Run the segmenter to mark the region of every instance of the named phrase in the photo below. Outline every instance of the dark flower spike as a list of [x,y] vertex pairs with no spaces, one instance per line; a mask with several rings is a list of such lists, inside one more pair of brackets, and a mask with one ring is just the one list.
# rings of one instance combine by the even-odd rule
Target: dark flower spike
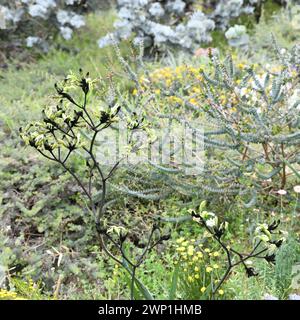
[[63,88],[59,88],[56,82],[55,85],[54,85],[57,92],[61,97],[66,99],[68,100],[75,105],[77,105],[77,104],[71,96],[67,93],[63,91]]
[[82,89],[85,95],[86,94],[89,92],[89,84],[85,78],[82,78],[80,82],[80,86]]
[[105,124],[109,122],[108,121],[110,120],[110,114],[104,111],[101,111],[100,118],[100,122],[101,124]]
[[271,244],[275,244],[277,248],[281,247],[281,246],[283,243],[283,239],[280,239],[276,241],[270,241]]
[[201,218],[199,214],[195,214],[197,213],[193,210],[191,214],[192,218]]
[[53,147],[46,141],[44,144],[45,151],[46,150],[51,152],[52,150],[53,152]]
[[159,230],[159,223],[154,223],[152,227],[152,229],[153,231],[158,230]]
[[213,230],[215,235],[219,240],[221,238],[224,233],[224,230],[220,229],[221,228],[214,227]]
[[272,232],[273,231],[277,229],[280,224],[281,221],[279,220],[280,219],[276,220],[269,225],[268,227],[268,231]]
[[260,274],[252,267],[245,267],[246,273],[249,278],[252,277],[258,276]]
[[215,234],[219,239],[224,235],[226,229],[226,225],[223,221],[223,223],[221,223],[219,227],[216,227],[214,228]]
[[101,226],[100,222],[96,222],[95,225],[96,225],[96,229],[99,234],[104,234],[105,236],[107,232],[107,228],[101,227]]
[[118,114],[121,109],[121,106],[118,106],[116,111],[114,115],[115,116]]
[[161,236],[160,241],[166,241],[170,239],[171,235],[170,234],[166,234],[166,235]]
[[267,262],[271,264],[275,264],[276,260],[276,255],[274,254],[270,255],[266,255],[264,258]]
[[120,243],[123,244],[126,240],[128,236],[128,233],[124,234],[121,233],[119,239],[120,237]]
[[29,141],[29,145],[32,147],[36,148],[36,141],[35,143],[34,139],[30,139]]

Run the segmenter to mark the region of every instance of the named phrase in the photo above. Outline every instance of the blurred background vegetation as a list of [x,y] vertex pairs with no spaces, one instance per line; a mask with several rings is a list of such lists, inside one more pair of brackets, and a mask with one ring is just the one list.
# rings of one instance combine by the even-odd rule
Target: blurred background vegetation
[[[67,41],[58,35],[47,54],[26,47],[18,48],[14,54],[1,51],[0,88],[0,287],[0,298],[16,298],[13,293],[10,297],[8,292],[15,292],[18,298],[31,299],[123,299],[129,296],[126,273],[101,253],[95,240],[92,219],[87,213],[80,191],[68,174],[55,164],[50,163],[23,145],[19,137],[19,128],[29,121],[40,118],[42,108],[50,102],[54,83],[62,79],[71,71],[86,70],[94,77],[101,75],[104,79],[112,72],[119,74],[122,90],[132,91],[132,84],[123,79],[121,66],[112,47],[98,48],[97,40],[112,30],[116,14],[114,6],[107,6],[107,1],[101,1],[100,7],[86,14],[86,26],[76,32],[71,40]],[[292,214],[299,211],[298,199],[294,194],[284,199],[284,226],[290,230],[287,242],[281,247],[275,266],[260,260],[256,267],[261,275],[248,279],[242,270],[237,270],[226,284],[221,299],[263,299],[267,293],[285,300],[291,292],[292,266],[300,261],[299,234],[299,215],[294,226],[290,228]],[[236,61],[245,61],[249,64],[269,63],[271,46],[269,39],[272,30],[281,46],[291,49],[299,40],[300,28],[295,26],[277,2],[269,0],[265,3],[259,24],[254,24],[252,16],[243,16],[239,22],[248,26],[252,49],[251,53],[228,46],[224,33],[217,31],[213,33],[213,41],[209,47],[218,47],[223,58],[230,50],[236,57]],[[153,251],[139,272],[139,277],[157,299],[167,299],[177,261],[176,241],[181,237],[187,239],[201,239],[203,233],[191,222],[171,224],[171,240],[159,246]],[[139,200],[123,194],[110,212],[114,220],[134,224],[135,234],[131,240],[138,244],[144,241],[142,234],[147,231],[149,219],[155,215],[166,217],[180,217],[188,214],[188,209],[193,208],[200,199],[176,195],[162,201]],[[274,213],[257,208],[245,209],[237,199],[233,202],[227,199],[217,198],[212,209],[225,215],[232,225],[229,241],[240,247],[250,247],[248,237],[253,221],[261,222],[265,219],[279,214],[282,208],[278,205]],[[165,67],[175,68],[186,63],[192,66],[199,66],[199,57],[184,54],[175,50],[159,59],[145,61],[148,69],[153,71]],[[198,299],[201,292],[191,292],[190,286],[182,283],[175,297],[179,299],[189,298]],[[121,54],[130,61],[132,46],[130,40],[120,43]],[[73,165],[79,169],[83,164],[76,160]],[[293,184],[299,184],[299,180],[295,179]]]

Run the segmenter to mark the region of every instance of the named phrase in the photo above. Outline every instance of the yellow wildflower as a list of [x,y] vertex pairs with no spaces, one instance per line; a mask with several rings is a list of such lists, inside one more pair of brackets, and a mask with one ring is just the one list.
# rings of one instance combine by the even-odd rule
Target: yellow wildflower
[[209,273],[213,270],[213,268],[209,266],[209,267],[206,268],[206,272]]
[[190,100],[189,98],[189,102],[192,104],[197,104],[197,100],[195,98],[191,98]]
[[166,86],[169,87],[171,86],[172,82],[172,80],[171,79],[167,79],[166,82]]
[[179,244],[182,243],[185,239],[182,237],[178,239],[175,241]]
[[199,258],[203,258],[203,253],[199,251],[198,253],[197,251],[197,255]]
[[172,96],[168,97],[169,102],[174,103],[182,104],[180,103],[182,103],[182,99],[179,98],[175,96]]
[[189,247],[188,245],[187,254],[191,256],[194,254],[194,248],[191,244]]
[[298,76],[298,72],[296,71],[292,71],[291,73],[293,77],[294,77]]
[[203,294],[206,290],[206,287],[203,286],[200,290]]
[[190,67],[189,70],[190,72],[196,74],[198,71],[196,68]]
[[201,91],[199,87],[193,87],[192,90],[192,92],[197,93],[201,93]]

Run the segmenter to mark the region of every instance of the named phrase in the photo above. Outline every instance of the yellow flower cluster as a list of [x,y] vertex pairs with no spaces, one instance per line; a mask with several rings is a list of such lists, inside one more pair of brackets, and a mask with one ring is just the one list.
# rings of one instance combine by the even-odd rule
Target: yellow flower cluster
[[[171,88],[184,88],[183,96],[184,100],[177,96],[173,95],[166,97],[167,104],[182,106],[184,102],[188,102],[196,107],[200,107],[202,105],[203,97],[202,89],[200,84],[203,82],[202,69],[186,65],[181,65],[174,68],[168,67],[160,68],[155,70],[149,74],[149,79],[147,79],[143,76],[139,78],[142,92],[149,89],[149,83],[152,86],[153,92],[156,96],[160,96],[161,92],[160,86],[167,89]],[[238,102],[237,98],[235,94],[228,95],[224,89],[224,94],[220,95],[219,100],[222,105],[230,106],[231,111],[235,111],[234,107]],[[131,94],[138,95],[138,89],[134,89]],[[245,64],[241,64],[239,68],[244,68]]]
[[179,80],[183,80],[187,78],[190,79],[196,79],[200,81],[204,80],[203,79],[201,73],[201,69],[185,65],[181,65],[173,69],[170,67],[166,67],[158,69],[152,72],[150,75],[152,81],[157,82],[165,81],[166,85],[171,85],[174,81]]
[[[158,97],[162,91],[157,87],[162,86],[166,88],[169,88],[178,83],[182,88],[182,84],[187,84],[194,83],[194,85],[190,86],[187,93],[185,97],[189,102],[195,105],[198,103],[202,92],[200,87],[196,82],[202,82],[203,78],[201,73],[201,69],[186,65],[182,65],[175,68],[168,67],[160,68],[155,70],[149,75],[150,79],[149,80],[144,77],[141,77],[140,80],[142,91],[148,88],[148,84],[150,83],[155,86],[154,92]],[[176,96],[168,96],[167,99],[168,103],[182,105],[184,100]],[[135,88],[132,93],[133,95],[137,95],[138,91]]]
[[113,275],[114,277],[118,277],[119,275],[119,270],[120,272],[119,267],[119,265],[117,264],[115,264],[113,271]]
[[0,289],[0,300],[19,300],[17,293],[12,291],[8,291],[4,289]]
[[[211,250],[211,249],[206,247],[196,239],[186,239],[182,237],[176,240],[176,249],[178,256],[178,263],[182,268],[183,273],[181,275],[185,280],[191,289],[198,288],[198,293],[202,294],[206,293],[209,286],[211,289],[211,284],[216,284],[221,277],[220,266],[218,262],[220,258],[220,252]],[[219,295],[223,295],[225,291],[221,290],[218,291]]]

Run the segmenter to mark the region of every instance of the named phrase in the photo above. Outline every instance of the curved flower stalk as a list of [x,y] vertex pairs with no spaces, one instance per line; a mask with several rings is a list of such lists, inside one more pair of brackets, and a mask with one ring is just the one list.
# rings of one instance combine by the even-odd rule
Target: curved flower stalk
[[224,221],[220,222],[218,217],[215,213],[204,211],[206,203],[205,201],[200,204],[199,212],[191,211],[192,216],[194,221],[198,223],[205,228],[205,229],[217,243],[226,256],[227,266],[222,277],[215,283],[211,283],[211,288],[212,298],[219,291],[231,274],[233,269],[238,266],[242,265],[248,277],[258,276],[258,272],[251,266],[247,265],[247,260],[255,258],[266,260],[269,263],[275,263],[276,253],[285,240],[285,238],[282,231],[277,231],[280,223],[280,220],[275,221],[270,224],[265,223],[257,226],[255,233],[256,235],[253,241],[253,249],[248,253],[240,252],[231,245],[227,244],[224,239],[228,228],[228,222]]

